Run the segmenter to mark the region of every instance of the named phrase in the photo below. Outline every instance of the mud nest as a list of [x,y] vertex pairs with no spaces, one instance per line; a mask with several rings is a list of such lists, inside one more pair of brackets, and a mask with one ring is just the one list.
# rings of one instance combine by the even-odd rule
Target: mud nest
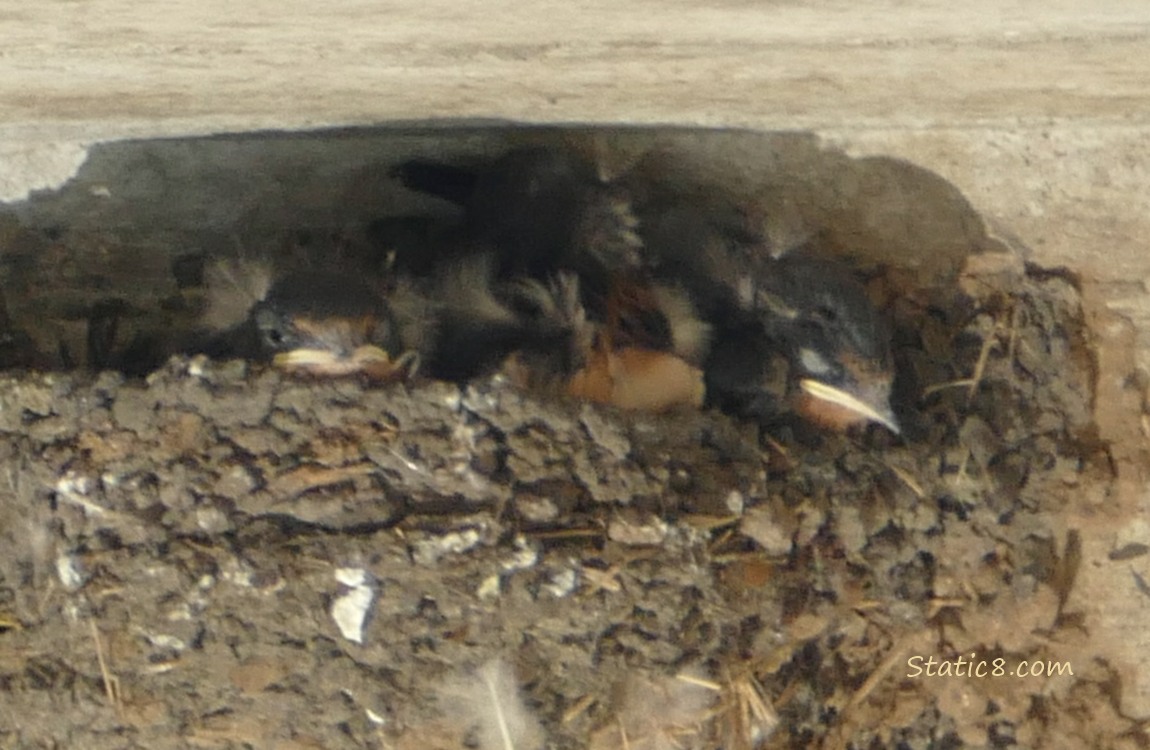
[[[1074,278],[1030,266],[964,214],[972,232],[952,268],[939,271],[861,255],[860,271],[894,326],[899,375],[895,402],[908,427],[902,438],[878,430],[849,436],[770,435],[717,413],[628,414],[577,403],[534,399],[495,377],[461,388],[439,383],[370,387],[353,380],[307,382],[247,363],[178,355],[141,380],[113,372],[12,370],[0,378],[0,482],[0,738],[13,747],[489,747],[493,717],[510,716],[515,746],[619,748],[778,748],[1118,747],[1135,736],[1114,709],[1118,678],[1091,650],[1078,617],[1064,608],[1078,566],[1078,542],[1059,514],[1081,485],[1111,481],[1111,466],[1091,424],[1094,363]],[[39,353],[64,350],[45,328],[22,322],[20,294],[49,250],[93,268],[92,231],[24,209],[5,236],[9,342]],[[829,246],[875,247],[887,240],[833,220],[863,211],[813,164],[864,185],[894,173],[890,164],[864,164],[816,151],[787,177],[810,192]],[[131,310],[180,310],[161,294],[125,303]],[[122,231],[103,236],[100,252],[116,254]],[[187,262],[186,246],[175,243],[166,262]]]

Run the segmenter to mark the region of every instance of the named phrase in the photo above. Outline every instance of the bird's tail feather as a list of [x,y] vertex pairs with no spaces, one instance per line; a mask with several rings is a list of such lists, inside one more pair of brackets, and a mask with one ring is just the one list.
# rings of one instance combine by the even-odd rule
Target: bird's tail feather
[[402,163],[392,169],[392,175],[410,190],[438,197],[460,206],[465,205],[473,194],[478,177],[475,171],[439,162],[414,159]]

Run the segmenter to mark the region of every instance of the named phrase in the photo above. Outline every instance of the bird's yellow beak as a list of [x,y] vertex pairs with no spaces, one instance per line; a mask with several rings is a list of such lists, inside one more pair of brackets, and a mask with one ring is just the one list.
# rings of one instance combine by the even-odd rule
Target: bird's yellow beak
[[393,360],[388,352],[376,345],[361,345],[347,355],[342,355],[329,349],[315,348],[301,348],[277,354],[272,361],[274,365],[288,371],[326,377],[335,377],[362,374],[373,380],[407,379],[413,375],[418,364],[418,356],[413,352],[407,352]]
[[814,379],[807,378],[800,381],[800,388],[807,395],[827,406],[844,413],[840,421],[846,423],[853,421],[848,417],[853,416],[855,422],[871,421],[882,425],[898,435],[901,430],[896,418],[888,403],[889,391],[889,383],[880,389],[881,393],[867,394],[865,399],[844,390],[830,386]]

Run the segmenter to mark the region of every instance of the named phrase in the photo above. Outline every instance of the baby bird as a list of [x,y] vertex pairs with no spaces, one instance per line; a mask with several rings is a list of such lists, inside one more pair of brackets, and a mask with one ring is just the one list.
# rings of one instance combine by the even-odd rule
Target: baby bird
[[734,414],[770,423],[796,416],[824,428],[840,431],[872,421],[898,433],[899,427],[889,403],[894,371],[889,328],[846,263],[817,255],[807,246],[779,254],[747,227],[736,211],[699,212],[696,205],[665,200],[639,209],[647,254],[655,276],[679,283],[712,328],[705,367],[708,403]]
[[203,323],[213,334],[205,349],[215,356],[232,356],[269,361],[276,366],[292,372],[324,376],[338,376],[359,373],[373,380],[406,379],[419,367],[420,351],[418,330],[402,326],[380,283],[364,276],[336,270],[287,273],[277,278],[267,262],[223,260],[210,264],[205,271],[207,299]]
[[901,429],[889,403],[894,374],[889,331],[860,284],[841,263],[799,255],[777,258],[758,276],[743,283],[752,285],[752,298],[735,318],[753,322],[724,328],[717,334],[708,364],[708,392],[712,401],[727,411],[770,422],[790,412],[818,426],[837,431],[873,421],[897,434]]

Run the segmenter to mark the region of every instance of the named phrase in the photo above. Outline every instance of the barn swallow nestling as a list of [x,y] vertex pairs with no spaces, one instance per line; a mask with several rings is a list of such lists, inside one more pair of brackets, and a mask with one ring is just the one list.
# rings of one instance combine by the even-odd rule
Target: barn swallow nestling
[[706,364],[708,402],[722,410],[766,422],[783,421],[792,414],[827,429],[844,430],[856,424],[878,423],[897,433],[899,428],[889,404],[893,370],[889,331],[862,286],[844,263],[814,256],[804,247],[778,255],[735,209],[700,212],[696,206],[668,201],[639,209],[646,251],[658,277],[675,279],[685,289],[699,313],[712,327]]
[[419,341],[399,321],[381,286],[368,277],[344,272],[296,271],[275,279],[267,264],[240,261],[218,262],[208,267],[205,280],[209,294],[203,323],[218,333],[207,349],[212,354],[268,360],[286,371],[328,377],[359,374],[375,381],[410,378],[420,363]]
[[262,346],[276,366],[289,371],[324,376],[339,376],[359,373],[374,381],[410,378],[419,366],[419,351],[406,348],[399,335],[398,323],[381,293],[355,276],[314,274],[286,276],[271,287],[267,296],[253,307],[250,314]]
[[708,385],[711,398],[728,410],[768,420],[789,411],[821,427],[839,431],[870,422],[881,424],[896,434],[901,430],[889,402],[894,373],[889,331],[861,285],[841,263],[789,254],[773,261],[751,282],[747,310],[754,316],[739,329],[725,330],[718,335],[708,366]]

